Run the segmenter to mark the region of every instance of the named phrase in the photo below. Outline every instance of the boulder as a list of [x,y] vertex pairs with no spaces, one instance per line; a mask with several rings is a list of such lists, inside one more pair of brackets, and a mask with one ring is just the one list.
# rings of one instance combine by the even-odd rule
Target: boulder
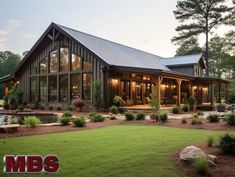
[[194,161],[198,156],[202,155],[206,156],[206,155],[201,149],[197,147],[192,145],[193,146],[189,146],[183,149],[180,153],[180,159],[183,160],[190,161]]

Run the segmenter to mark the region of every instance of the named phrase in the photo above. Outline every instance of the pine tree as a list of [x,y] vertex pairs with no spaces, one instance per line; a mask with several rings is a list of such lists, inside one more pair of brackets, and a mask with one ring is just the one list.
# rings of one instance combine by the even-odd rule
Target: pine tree
[[205,56],[207,68],[206,72],[208,76],[209,74],[208,55],[209,47],[208,43],[209,39],[209,33],[216,27],[227,22],[230,16],[228,13],[232,11],[234,9],[231,7],[229,7],[225,4],[229,1],[227,0],[178,0],[177,3],[176,8],[177,8],[174,12],[175,17],[178,21],[182,23],[182,24],[177,27],[175,31],[179,32],[178,36],[174,37],[173,37],[172,41],[175,42],[182,40],[184,40],[193,36],[197,36],[204,33],[205,35],[206,48],[205,51]]

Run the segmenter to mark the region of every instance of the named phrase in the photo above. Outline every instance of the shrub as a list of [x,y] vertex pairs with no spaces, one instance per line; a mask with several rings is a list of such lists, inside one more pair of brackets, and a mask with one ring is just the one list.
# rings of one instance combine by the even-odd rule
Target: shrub
[[115,105],[119,107],[120,106],[122,106],[126,104],[124,100],[123,101],[122,97],[118,96],[115,96],[113,101]]
[[140,113],[137,113],[136,118],[136,120],[145,120],[146,114],[142,112],[138,112]]
[[41,124],[41,123],[40,119],[35,116],[29,116],[24,118],[24,123],[27,127],[34,128],[40,124]]
[[211,114],[206,118],[210,121],[208,122],[214,123],[215,122],[219,122],[219,115],[217,114]]
[[214,137],[213,136],[209,136],[207,140],[207,145],[208,147],[212,147],[214,143]]
[[177,114],[180,112],[180,108],[178,106],[174,106],[172,110],[172,113]]
[[73,123],[75,127],[84,127],[86,123],[85,118],[81,116],[82,117],[75,117],[77,118],[73,119]]
[[91,120],[94,122],[103,122],[105,120],[104,116],[103,116],[100,114],[96,114],[92,116]]
[[193,116],[193,118],[198,118],[200,116],[198,114],[194,113]]
[[207,157],[205,155],[201,155],[197,157],[194,162],[194,165],[198,174],[205,174],[207,172],[208,168],[208,164]]
[[194,111],[195,107],[197,103],[196,98],[192,96],[191,95],[188,99],[188,103],[190,107],[190,110],[193,111]]
[[220,147],[222,152],[225,154],[235,154],[235,137],[228,133],[224,134],[224,135],[220,137],[219,143],[219,147]]
[[153,113],[152,112],[149,116],[151,120],[158,121],[158,117],[159,117],[157,114]]
[[235,126],[235,113],[231,113],[233,114],[227,114],[225,120],[230,126]]
[[187,122],[187,118],[186,117],[182,117],[181,119],[181,123],[184,124],[188,123]]
[[190,108],[188,104],[184,104],[184,107],[183,105],[182,109],[184,112],[188,112]]
[[135,117],[133,113],[129,111],[125,113],[125,117],[127,121],[131,121],[135,119]]
[[194,118],[196,117],[192,118],[192,120],[191,124],[194,124],[192,125],[197,124],[202,124],[203,123],[203,119],[200,115],[198,118]]
[[95,112],[91,112],[89,113],[89,117],[91,120],[93,116],[99,113]]
[[85,104],[82,99],[76,98],[78,99],[74,99],[72,102],[72,103],[74,106],[75,107],[79,108],[80,110],[81,111],[82,111],[82,107],[86,106],[85,105]]
[[92,84],[92,96],[94,105],[98,111],[102,106],[102,84],[101,80],[94,80]]
[[159,120],[162,122],[166,122],[168,118],[168,116],[167,112],[163,112],[159,113],[158,117],[159,115]]
[[118,114],[118,108],[115,106],[111,106],[110,108],[110,112],[113,114]]
[[69,117],[61,117],[60,120],[61,125],[64,126],[69,124],[71,118]]
[[69,111],[67,111],[63,113],[62,117],[66,117],[71,118],[72,117],[72,113]]

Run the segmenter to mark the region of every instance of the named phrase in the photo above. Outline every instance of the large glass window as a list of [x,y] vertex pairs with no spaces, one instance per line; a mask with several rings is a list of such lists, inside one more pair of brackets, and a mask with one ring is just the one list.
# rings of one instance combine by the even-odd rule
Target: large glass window
[[91,55],[87,54],[86,54],[83,61],[83,70],[89,71],[92,70],[92,64]]
[[72,72],[73,71],[77,71],[80,70],[81,60],[80,56],[73,54],[72,53],[71,67]]
[[30,80],[30,99],[32,102],[37,101],[37,77],[31,77]]
[[80,88],[79,90],[80,84],[80,75],[78,74],[73,74],[75,75],[71,75],[71,99],[81,98],[80,97]]
[[38,63],[35,62],[31,63],[30,68],[30,73],[33,74],[37,74],[37,64]]
[[90,100],[91,98],[91,82],[92,78],[90,74],[83,74],[83,99],[86,100]]
[[40,92],[40,101],[47,101],[47,77],[45,76],[43,76],[39,78],[39,82]]
[[49,59],[45,58],[40,62],[40,72],[39,70],[40,74],[46,74],[47,73],[48,65],[48,60]]
[[58,70],[58,51],[56,50],[57,51],[52,51],[50,54],[50,72],[57,72]]
[[68,72],[69,68],[68,69],[69,57],[69,49],[67,48],[60,48],[60,71],[63,72]]
[[57,101],[57,76],[49,76],[49,101],[53,102]]
[[66,75],[61,75],[59,78],[59,93],[60,101],[67,101],[68,99],[68,76]]

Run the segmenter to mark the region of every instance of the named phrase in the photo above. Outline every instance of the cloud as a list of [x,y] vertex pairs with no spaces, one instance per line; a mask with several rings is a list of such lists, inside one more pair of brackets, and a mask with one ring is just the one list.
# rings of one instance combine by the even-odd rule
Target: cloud
[[12,30],[17,28],[21,26],[22,26],[22,22],[18,20],[10,19],[9,21],[8,19],[7,28],[8,30]]
[[37,36],[35,34],[31,33],[27,33],[22,36],[24,38],[35,38]]
[[6,48],[6,39],[7,41],[6,37],[7,33],[5,30],[1,29],[0,30],[0,51],[4,51]]

